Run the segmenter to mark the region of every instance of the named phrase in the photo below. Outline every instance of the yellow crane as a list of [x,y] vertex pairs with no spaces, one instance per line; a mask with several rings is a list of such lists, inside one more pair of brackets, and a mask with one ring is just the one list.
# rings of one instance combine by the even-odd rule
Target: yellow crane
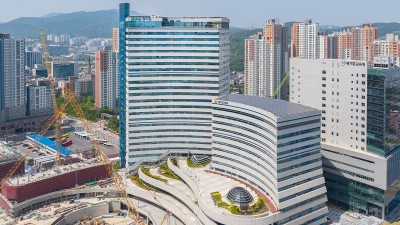
[[[46,41],[44,30],[42,27],[40,30],[40,37],[43,50],[44,62],[48,75],[48,79],[50,84],[50,88],[51,94],[54,110],[55,115],[58,115],[57,112],[58,111],[57,106],[54,75],[53,76],[49,54]],[[56,146],[56,150],[55,165],[57,166],[61,165],[61,157],[60,153],[61,137],[62,136],[61,129],[61,125],[60,121],[62,117],[62,113],[59,118],[55,120],[55,133],[56,141],[55,139]]]
[[69,96],[65,101],[60,107],[58,112],[53,115],[52,117],[46,124],[39,133],[38,137],[33,145],[33,147],[24,152],[14,165],[11,168],[7,173],[2,180],[0,186],[0,190],[3,186],[11,177],[21,165],[21,164],[25,162],[25,158],[29,155],[38,144],[40,139],[49,129],[56,120],[60,117],[67,106],[71,101],[73,96]]
[[284,77],[278,86],[275,90],[272,96],[272,98],[276,98],[277,96],[277,95],[287,80],[289,79],[290,75],[290,71],[286,72],[286,73]]

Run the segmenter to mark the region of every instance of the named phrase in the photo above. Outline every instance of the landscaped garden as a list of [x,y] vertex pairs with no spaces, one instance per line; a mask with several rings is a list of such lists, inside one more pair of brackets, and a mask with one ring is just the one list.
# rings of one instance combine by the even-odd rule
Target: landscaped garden
[[232,199],[230,203],[228,203],[224,202],[220,193],[218,192],[212,192],[211,195],[218,207],[220,207],[224,208],[228,210],[233,214],[238,215],[256,215],[264,213],[268,211],[268,208],[263,200],[264,199],[258,198],[258,200],[254,204],[246,207],[235,205]]
[[146,175],[154,179],[161,181],[165,183],[167,183],[167,179],[162,178],[158,176],[154,175],[150,173],[150,168],[142,166],[141,169],[142,172]]
[[167,163],[165,163],[161,165],[159,169],[160,174],[161,174],[166,177],[181,181],[181,178],[178,176],[169,168]]

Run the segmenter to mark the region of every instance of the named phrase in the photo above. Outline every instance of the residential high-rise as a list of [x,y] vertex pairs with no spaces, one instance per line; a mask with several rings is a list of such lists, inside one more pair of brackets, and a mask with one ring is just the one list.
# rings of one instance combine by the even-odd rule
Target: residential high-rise
[[11,38],[9,34],[0,33],[0,121],[6,121],[24,118],[26,115],[26,105],[25,76],[24,72],[25,66],[25,41],[21,39],[17,39]]
[[175,154],[211,154],[211,102],[214,98],[228,94],[230,89],[229,48],[229,20],[225,18],[213,17],[191,17],[171,18],[155,16],[129,16],[129,4],[120,4],[120,49],[121,117],[121,153],[122,165],[126,162],[131,165],[144,158],[156,157],[169,151]]
[[95,76],[96,75],[88,74],[87,75],[81,78],[80,78],[74,82],[75,88],[74,86],[76,96],[95,96]]
[[385,39],[381,40],[375,40],[373,43],[373,57],[388,56],[396,58],[400,57],[400,40],[398,35],[391,34],[387,34]]
[[288,54],[287,33],[287,29],[285,25],[281,24],[275,19],[268,19],[265,24],[263,33],[255,35],[245,40],[245,72],[245,94],[254,96],[267,97],[275,97],[281,99],[285,99],[287,92],[286,86],[280,89],[275,96],[273,96],[275,91],[280,84],[284,77],[288,67]]
[[291,59],[291,80],[290,101],[322,110],[321,127],[321,144],[324,174],[328,191],[328,199],[332,203],[351,210],[382,218],[389,214],[398,203],[393,195],[387,195],[386,192],[389,188],[400,176],[400,168],[398,162],[400,158],[399,121],[399,107],[396,103],[400,85],[400,68],[391,68],[386,70],[368,69],[367,61],[311,59]]
[[112,50],[118,52],[119,50],[119,28],[113,28],[112,31]]
[[312,20],[307,20],[303,23],[294,23],[291,32],[291,57],[303,58],[307,58],[314,59],[319,57],[318,45],[318,41],[319,23],[313,23]]
[[372,63],[374,54],[373,53],[373,43],[378,37],[378,28],[372,25],[364,25],[363,32],[364,32],[363,37],[364,38],[363,42],[363,46],[364,50],[363,49],[364,55],[363,60],[365,60]]
[[352,51],[351,55],[353,60],[364,60],[370,62],[372,61],[373,57],[373,46],[372,48],[373,43],[378,37],[378,30],[375,26],[368,24],[367,24],[360,27],[355,27],[351,29],[351,39]]
[[347,30],[334,34],[337,36],[338,45],[337,43],[337,51],[338,53],[337,58],[332,58],[335,59],[343,59],[350,60],[352,57],[352,35],[350,31],[349,30],[345,31]]
[[27,115],[32,117],[49,115],[53,113],[54,113],[54,109],[50,90],[50,83],[47,79],[45,80],[35,80],[34,83],[27,86]]
[[118,83],[118,53],[116,52],[104,50],[96,52],[95,71],[95,106],[98,108],[116,108],[119,94]]
[[30,69],[34,69],[35,64],[41,65],[42,63],[43,65],[43,53],[39,51],[26,51],[25,54],[25,66],[29,67]]

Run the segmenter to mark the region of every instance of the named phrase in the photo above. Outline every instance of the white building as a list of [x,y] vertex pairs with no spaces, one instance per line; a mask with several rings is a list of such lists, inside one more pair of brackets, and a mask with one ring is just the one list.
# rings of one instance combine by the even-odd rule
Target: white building
[[53,113],[54,113],[53,103],[52,101],[50,88],[49,83],[47,80],[38,80],[37,79],[36,84],[27,86],[27,115],[32,117],[39,116],[49,115]]
[[126,87],[121,92],[121,111],[121,122],[127,126],[121,130],[121,152],[126,151],[126,163],[132,164],[143,158],[156,157],[168,151],[178,154],[198,153],[203,154],[211,154],[211,101],[215,98],[228,94],[230,89],[229,50],[229,20],[225,18],[198,18],[194,17],[174,18],[139,16],[130,17],[125,14],[126,30],[120,33],[120,40],[126,39],[125,44],[121,41],[120,52],[124,57],[119,61],[127,63],[121,66]]
[[25,86],[25,75],[24,71],[25,67],[25,41],[23,40],[11,38],[9,34],[0,33],[0,121],[6,121],[24,118],[26,115],[26,103],[25,99],[26,95]]
[[279,23],[279,21],[275,19],[268,19],[265,24],[263,33],[256,34],[245,40],[244,59],[244,64],[245,82],[244,91],[246,95],[265,97],[276,97],[280,99],[285,99],[287,90],[286,85],[275,93],[284,77],[287,70],[288,59],[287,36],[287,29],[285,25]]
[[389,72],[382,70],[369,70],[366,61],[314,59],[291,59],[290,96],[290,101],[322,110],[321,125],[321,136],[324,173],[327,185],[329,201],[345,208],[381,218],[390,213],[393,196],[386,197],[385,192],[399,176],[399,167],[397,161],[400,155],[399,150],[400,143],[397,130],[399,116],[394,108],[399,108],[391,103],[396,98],[389,89],[389,85],[399,84],[399,79],[391,79],[400,76],[400,71]]
[[319,40],[318,36],[319,28],[319,23],[314,23],[310,20],[306,20],[305,22],[301,23],[294,23],[291,32],[291,38],[292,52],[291,57],[305,58],[314,59],[319,57],[319,43],[318,45]]
[[325,182],[323,176],[320,148],[320,111],[309,107],[280,100],[242,95],[229,95],[218,99],[213,102],[213,127],[212,150],[213,156],[212,169],[242,180],[256,187],[270,198],[280,214],[276,221],[280,224],[323,224],[326,220],[327,207],[324,205],[327,200]]
[[119,68],[118,53],[108,50],[106,51],[100,51],[96,52],[95,71],[95,104],[97,108],[115,108],[118,106],[119,88],[118,80],[119,72]]

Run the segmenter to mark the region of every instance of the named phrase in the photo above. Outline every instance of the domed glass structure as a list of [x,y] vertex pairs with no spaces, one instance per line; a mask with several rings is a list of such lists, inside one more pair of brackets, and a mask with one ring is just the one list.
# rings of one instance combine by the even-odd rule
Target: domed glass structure
[[248,205],[253,202],[253,198],[251,195],[245,188],[241,187],[233,187],[228,193],[227,198],[234,201],[236,204],[243,205]]

